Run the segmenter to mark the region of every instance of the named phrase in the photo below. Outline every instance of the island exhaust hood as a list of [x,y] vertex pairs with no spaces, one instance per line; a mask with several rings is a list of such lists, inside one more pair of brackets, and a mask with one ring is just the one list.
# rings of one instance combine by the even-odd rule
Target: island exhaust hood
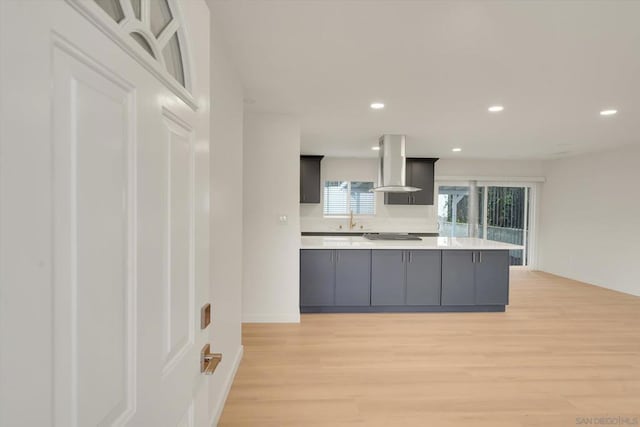
[[406,166],[405,135],[395,135],[385,134],[380,137],[379,142],[379,167],[378,186],[372,189],[376,192],[396,192],[401,193],[421,191],[422,189],[415,187],[406,186]]

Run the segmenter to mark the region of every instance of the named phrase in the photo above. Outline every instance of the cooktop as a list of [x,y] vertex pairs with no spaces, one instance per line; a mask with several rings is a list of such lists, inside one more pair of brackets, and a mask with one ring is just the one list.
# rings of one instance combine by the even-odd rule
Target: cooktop
[[387,240],[414,241],[418,241],[423,240],[418,236],[408,234],[396,233],[364,233],[363,237],[370,240]]

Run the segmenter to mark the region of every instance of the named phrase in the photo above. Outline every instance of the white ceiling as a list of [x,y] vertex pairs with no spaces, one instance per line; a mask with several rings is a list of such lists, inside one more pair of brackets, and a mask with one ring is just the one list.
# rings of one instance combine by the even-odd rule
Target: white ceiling
[[[246,87],[247,110],[296,114],[301,120],[303,153],[361,157],[377,155],[370,150],[381,133],[406,133],[408,155],[449,157],[552,158],[640,142],[640,1],[465,1],[309,1],[213,0],[214,25],[220,26]],[[617,116],[601,117],[598,112],[606,107],[619,109]],[[499,114],[487,113],[488,106],[501,103],[506,110]],[[368,108],[372,101],[383,101],[387,107],[377,112]],[[462,153],[451,153],[452,147],[462,147]]]

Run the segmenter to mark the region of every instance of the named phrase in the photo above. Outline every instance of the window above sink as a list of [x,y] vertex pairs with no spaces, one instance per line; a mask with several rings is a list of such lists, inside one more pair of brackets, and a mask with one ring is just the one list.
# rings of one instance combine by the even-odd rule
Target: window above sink
[[374,186],[374,182],[364,181],[325,181],[323,195],[323,213],[325,217],[344,217],[348,216],[352,213],[358,216],[375,216],[375,193],[371,192]]

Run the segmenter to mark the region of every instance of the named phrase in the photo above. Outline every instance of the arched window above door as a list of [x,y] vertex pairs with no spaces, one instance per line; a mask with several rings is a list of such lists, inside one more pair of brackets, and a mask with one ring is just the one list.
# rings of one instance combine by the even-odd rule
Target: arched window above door
[[188,33],[178,0],[66,0],[66,2],[76,9],[101,31],[107,35],[133,58],[190,107],[194,110],[198,110],[198,104],[192,94],[192,70],[189,52]]
[[181,29],[182,25],[175,12],[176,5],[168,0],[94,0],[97,5],[133,40],[149,55],[151,59],[156,61],[183,87],[188,89],[187,81],[185,73],[185,63],[182,52]]

